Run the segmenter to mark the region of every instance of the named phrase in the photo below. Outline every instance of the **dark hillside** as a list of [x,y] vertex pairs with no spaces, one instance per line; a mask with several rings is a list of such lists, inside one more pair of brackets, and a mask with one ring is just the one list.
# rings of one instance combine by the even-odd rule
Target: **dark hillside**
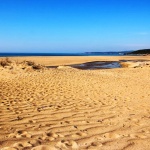
[[138,55],[143,54],[150,54],[150,49],[143,49],[135,51],[134,51],[130,53],[127,54],[140,54]]

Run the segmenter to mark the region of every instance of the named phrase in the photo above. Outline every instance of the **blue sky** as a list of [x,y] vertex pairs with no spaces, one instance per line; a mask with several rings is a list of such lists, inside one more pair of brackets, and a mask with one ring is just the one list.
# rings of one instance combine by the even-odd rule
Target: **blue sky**
[[150,0],[0,0],[0,52],[74,52],[97,51],[112,51],[131,50],[145,48],[150,48],[150,18],[149,20],[150,12]]

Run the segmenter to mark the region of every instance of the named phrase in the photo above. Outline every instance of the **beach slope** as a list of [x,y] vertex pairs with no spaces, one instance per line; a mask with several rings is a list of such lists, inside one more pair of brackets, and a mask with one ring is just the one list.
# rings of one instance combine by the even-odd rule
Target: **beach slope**
[[122,57],[39,57],[25,57],[11,58],[11,60],[23,61],[24,60],[29,60],[50,67],[45,69],[36,69],[19,66],[11,68],[12,67],[0,67],[0,150],[47,150],[51,149],[56,150],[66,149],[79,150],[85,149],[94,150],[150,150],[150,75],[150,69],[149,65],[128,68],[105,69],[87,70],[70,67],[61,67],[51,68],[50,66],[59,66],[96,61],[118,61],[123,60],[142,61],[146,61],[150,60],[150,56],[138,56],[136,57],[128,56]]

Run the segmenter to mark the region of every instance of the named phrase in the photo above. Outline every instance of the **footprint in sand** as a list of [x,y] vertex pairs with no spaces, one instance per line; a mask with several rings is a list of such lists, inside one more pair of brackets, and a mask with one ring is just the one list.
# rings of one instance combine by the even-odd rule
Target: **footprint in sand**
[[28,143],[35,147],[36,146],[37,146],[41,144],[41,141],[39,140],[30,140]]
[[31,146],[33,145],[28,142],[21,142],[23,143],[19,142],[14,144],[13,143],[13,148],[20,149],[29,148],[33,147]]
[[36,120],[29,120],[29,123],[34,123],[32,124],[36,123]]
[[18,130],[17,132],[9,134],[8,138],[9,137],[14,138],[20,138],[24,137],[31,138],[33,136],[31,134],[26,131]]
[[88,135],[86,133],[82,132],[77,132],[77,133],[72,135],[72,137],[82,137]]
[[26,131],[18,130],[16,133],[9,135],[15,137],[16,138],[20,138],[24,137],[31,138],[33,136],[31,134]]
[[50,132],[46,132],[48,133],[44,133],[41,138],[40,136],[39,139],[42,140],[46,140],[53,141],[58,138],[62,138],[65,137],[61,134],[58,134]]
[[105,133],[104,135],[103,133],[103,138],[110,139],[111,138],[112,139],[116,139],[122,137],[120,134],[114,133]]
[[45,136],[56,138],[58,137],[58,134],[50,132],[44,134],[47,135]]
[[100,149],[101,146],[102,148],[103,144],[99,142],[92,142],[90,146],[89,145],[88,150],[95,150]]
[[79,147],[77,143],[76,142],[71,140],[72,141],[68,141],[62,140],[63,141],[59,141],[56,145],[57,148],[63,149],[67,149],[78,150]]
[[53,146],[45,145],[41,145],[36,147],[35,147],[30,150],[59,150]]
[[72,122],[68,121],[65,121],[66,124],[70,124]]
[[136,138],[146,139],[148,137],[146,135],[138,133],[137,135],[133,133],[134,134],[131,134],[127,135],[131,138],[135,139]]

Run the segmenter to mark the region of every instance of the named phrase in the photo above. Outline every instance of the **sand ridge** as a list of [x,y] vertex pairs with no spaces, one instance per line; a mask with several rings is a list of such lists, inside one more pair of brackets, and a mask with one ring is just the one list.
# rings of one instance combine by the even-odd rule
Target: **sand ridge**
[[[67,149],[80,150],[84,149],[97,150],[150,150],[150,101],[149,102],[150,94],[150,68],[148,67],[144,67],[142,68],[124,68],[114,69],[92,70],[81,70],[73,68],[61,69],[50,69],[39,72],[35,71],[29,72],[16,72],[15,74],[4,70],[0,72],[0,149],[3,150],[7,149],[10,150],[33,150],[52,149],[56,150]],[[40,57],[45,64],[50,60]],[[83,59],[82,62],[87,61],[89,58]],[[56,60],[53,64],[58,64],[57,59]]]

